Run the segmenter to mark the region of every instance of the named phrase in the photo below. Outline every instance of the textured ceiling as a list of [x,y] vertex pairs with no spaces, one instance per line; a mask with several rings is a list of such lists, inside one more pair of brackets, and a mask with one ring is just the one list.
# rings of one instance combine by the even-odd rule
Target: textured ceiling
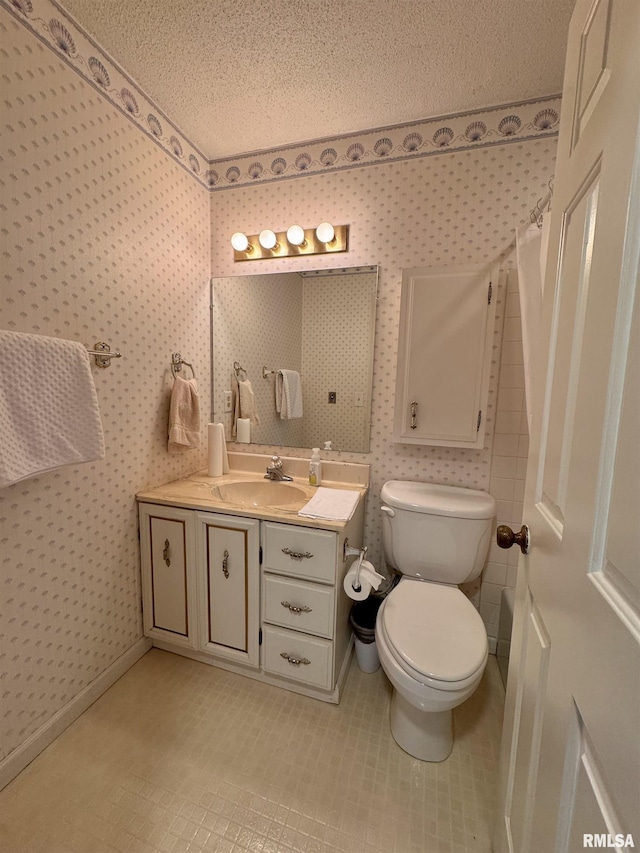
[[567,30],[574,0],[304,0],[68,0],[62,0],[65,8],[126,71],[193,143],[210,159],[310,140],[554,94],[561,91]]

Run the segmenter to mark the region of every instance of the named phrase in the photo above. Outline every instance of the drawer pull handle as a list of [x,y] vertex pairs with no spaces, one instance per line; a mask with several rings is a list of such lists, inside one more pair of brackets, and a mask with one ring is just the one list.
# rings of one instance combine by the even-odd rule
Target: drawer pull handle
[[280,656],[288,661],[290,665],[297,666],[304,665],[308,665],[312,662],[306,658],[296,658],[290,655],[286,652],[281,652]]
[[307,551],[305,552],[299,552],[293,551],[287,547],[282,549],[282,553],[289,555],[292,559],[297,560],[301,560],[304,558],[312,558],[313,554]]
[[229,577],[229,571],[228,567],[229,553],[226,549],[224,552],[222,564],[222,571],[226,579],[230,578]]
[[296,606],[291,604],[287,601],[282,601],[281,604],[283,607],[288,608],[291,613],[308,613],[312,612],[312,608],[305,605],[303,606]]
[[170,542],[167,538],[164,543],[164,547],[162,555],[167,567],[169,567],[171,563],[170,557],[169,556]]

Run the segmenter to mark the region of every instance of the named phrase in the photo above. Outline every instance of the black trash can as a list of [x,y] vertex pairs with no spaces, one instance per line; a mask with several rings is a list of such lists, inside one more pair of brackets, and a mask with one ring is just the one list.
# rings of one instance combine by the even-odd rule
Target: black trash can
[[383,601],[382,597],[370,596],[366,599],[355,603],[352,607],[350,613],[350,621],[355,637],[355,648],[358,665],[363,672],[372,673],[381,668],[375,641],[375,626],[378,611]]

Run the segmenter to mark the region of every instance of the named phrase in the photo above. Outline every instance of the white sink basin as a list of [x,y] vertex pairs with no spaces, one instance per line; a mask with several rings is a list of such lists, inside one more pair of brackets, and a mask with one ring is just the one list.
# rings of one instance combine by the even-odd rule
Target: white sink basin
[[286,482],[264,480],[260,481],[247,481],[224,484],[216,487],[218,493],[221,499],[238,505],[250,507],[281,507],[304,502],[308,499],[306,491],[299,487]]

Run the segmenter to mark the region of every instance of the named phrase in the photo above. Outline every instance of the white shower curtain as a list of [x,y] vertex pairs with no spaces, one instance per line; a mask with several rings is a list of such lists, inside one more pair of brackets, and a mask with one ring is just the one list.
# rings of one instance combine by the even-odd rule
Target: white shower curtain
[[530,433],[536,381],[534,375],[538,353],[540,317],[548,241],[548,215],[543,222],[542,230],[535,222],[522,226],[516,231],[516,246],[518,281],[520,300],[524,365],[525,395],[528,425]]

